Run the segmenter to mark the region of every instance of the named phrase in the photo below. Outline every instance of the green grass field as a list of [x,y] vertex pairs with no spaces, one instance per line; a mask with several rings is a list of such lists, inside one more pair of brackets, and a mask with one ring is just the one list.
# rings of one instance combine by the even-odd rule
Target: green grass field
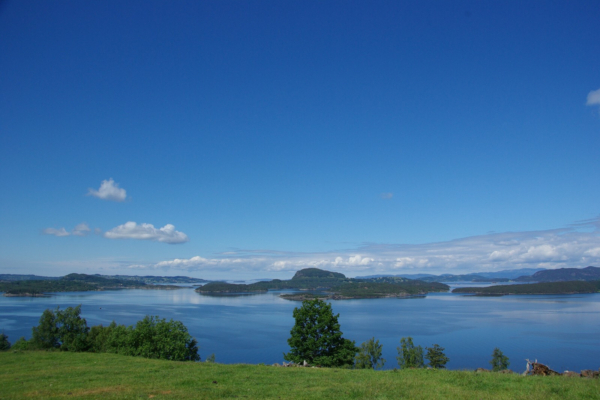
[[462,371],[409,370],[399,371],[346,370],[338,369],[284,368],[255,365],[234,365],[164,361],[107,354],[52,352],[8,352],[0,352],[0,399],[44,398],[203,399],[225,398],[324,399],[495,399],[600,399],[600,379],[554,377],[524,377],[516,375]]

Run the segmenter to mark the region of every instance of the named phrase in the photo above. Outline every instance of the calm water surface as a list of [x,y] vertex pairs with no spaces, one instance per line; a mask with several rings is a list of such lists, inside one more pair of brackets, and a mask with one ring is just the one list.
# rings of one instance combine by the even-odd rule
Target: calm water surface
[[[531,296],[477,297],[441,293],[413,299],[378,299],[333,301],[332,306],[339,319],[344,336],[359,344],[373,337],[382,342],[386,369],[397,367],[396,356],[400,337],[412,336],[415,344],[425,347],[437,343],[446,349],[450,369],[488,368],[494,347],[498,347],[509,357],[512,370],[524,371],[526,358],[536,359],[556,370],[598,369],[600,365],[600,294]],[[291,313],[300,303],[280,299],[277,292],[237,297],[231,296],[214,297],[201,295],[188,288],[177,290],[135,290],[59,293],[47,298],[0,297],[0,327],[12,343],[22,335],[30,339],[32,326],[37,325],[41,314],[47,308],[66,307],[82,304],[82,315],[90,326],[100,324],[107,325],[113,320],[120,324],[131,325],[149,314],[182,321],[199,342],[202,359],[215,352],[217,363],[274,363],[283,361],[282,353],[289,351],[287,340],[294,321]]]

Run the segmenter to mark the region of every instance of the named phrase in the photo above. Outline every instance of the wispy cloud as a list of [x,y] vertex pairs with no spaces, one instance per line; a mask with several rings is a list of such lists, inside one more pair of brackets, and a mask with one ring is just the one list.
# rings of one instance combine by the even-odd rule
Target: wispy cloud
[[103,180],[98,190],[88,189],[88,195],[89,195],[105,200],[120,202],[124,202],[127,196],[125,189],[119,188],[119,184],[114,182],[115,181],[111,178],[108,180]]
[[389,192],[383,192],[385,193],[381,193],[380,196],[383,199],[392,199],[393,197],[393,193]]
[[592,91],[588,93],[586,105],[591,106],[596,105],[600,105],[600,89]]
[[90,227],[85,223],[80,223],[73,229],[72,234],[78,236],[87,236],[91,231]]
[[151,224],[143,223],[138,225],[136,222],[129,221],[110,230],[104,233],[104,237],[111,239],[132,239],[156,241],[171,244],[183,243],[189,241],[188,236],[182,232],[176,231],[174,226],[170,224],[158,229]]
[[59,237],[69,236],[71,234],[63,227],[59,229],[51,228],[47,228],[42,231],[43,234],[56,236]]
[[42,231],[43,234],[56,236],[59,237],[63,237],[72,235],[77,236],[86,236],[91,230],[86,223],[79,223],[70,233],[63,227],[59,229],[51,228],[47,228]]
[[257,251],[232,251],[215,258],[196,257],[168,260],[137,267],[141,268],[186,271],[210,271],[225,275],[234,272],[249,275],[264,272],[287,274],[302,268],[313,267],[328,269],[344,273],[349,276],[378,274],[449,273],[462,273],[536,267],[546,268],[583,267],[590,265],[600,266],[600,216],[562,228],[538,231],[494,233],[441,242],[418,244],[367,244],[351,249],[328,252],[302,253],[261,250]]

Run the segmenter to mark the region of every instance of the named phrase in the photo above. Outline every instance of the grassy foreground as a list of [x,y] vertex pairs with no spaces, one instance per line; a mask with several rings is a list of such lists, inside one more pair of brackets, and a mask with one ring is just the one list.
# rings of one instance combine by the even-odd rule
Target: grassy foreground
[[600,399],[600,379],[555,377],[523,377],[516,375],[454,371],[417,370],[389,371],[295,368],[282,368],[254,365],[234,365],[163,361],[107,354],[52,352],[0,352],[0,399],[42,398],[113,398],[196,399],[233,398],[332,399],[360,398],[371,399],[570,399]]

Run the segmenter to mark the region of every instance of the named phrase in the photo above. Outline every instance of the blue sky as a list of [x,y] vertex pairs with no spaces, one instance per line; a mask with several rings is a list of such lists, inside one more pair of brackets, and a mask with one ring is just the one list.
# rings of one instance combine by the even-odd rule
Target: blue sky
[[66,274],[71,273],[180,275],[235,279],[292,276],[295,270],[313,265],[354,276],[381,273],[456,273],[532,267],[552,268],[600,265],[600,12],[597,2],[511,1],[189,1],[8,1],[0,2],[0,258],[0,273]]

